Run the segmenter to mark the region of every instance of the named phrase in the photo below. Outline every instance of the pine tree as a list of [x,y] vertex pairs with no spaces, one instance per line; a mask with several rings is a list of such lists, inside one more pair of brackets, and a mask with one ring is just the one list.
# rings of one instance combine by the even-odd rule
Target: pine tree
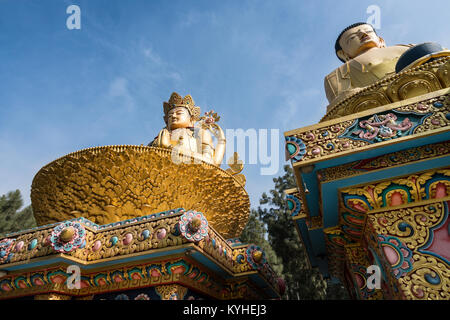
[[277,255],[266,238],[267,236],[267,230],[265,227],[263,222],[259,219],[257,211],[252,209],[249,218],[248,222],[243,231],[240,238],[243,243],[254,244],[260,247],[265,253],[267,261],[278,275],[281,275],[283,271],[283,267],[281,259]]
[[31,206],[26,207],[20,211],[18,211],[23,205],[23,200],[20,191],[16,190],[17,191],[12,191],[0,197],[0,237],[6,236],[6,234],[32,228],[36,226],[36,222],[34,218]]

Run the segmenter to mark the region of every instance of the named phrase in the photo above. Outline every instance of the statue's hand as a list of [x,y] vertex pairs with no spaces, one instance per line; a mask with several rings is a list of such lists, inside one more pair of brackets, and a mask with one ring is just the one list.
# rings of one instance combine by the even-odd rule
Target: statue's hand
[[158,135],[155,139],[151,144],[152,146],[159,147],[164,147],[168,148],[171,147],[170,138],[170,134],[167,129],[166,130],[165,128],[161,130]]
[[162,147],[164,147],[168,148],[172,146],[170,142],[170,134],[167,129],[163,129],[162,132],[160,142]]
[[226,144],[226,140],[225,135],[222,129],[219,125],[215,124],[214,128],[215,130],[214,134],[217,139],[217,144],[215,148],[214,157],[214,163],[219,166],[220,166],[221,163],[223,159],[225,152]]
[[218,125],[216,125],[216,137],[219,139],[225,139],[225,134],[221,127]]

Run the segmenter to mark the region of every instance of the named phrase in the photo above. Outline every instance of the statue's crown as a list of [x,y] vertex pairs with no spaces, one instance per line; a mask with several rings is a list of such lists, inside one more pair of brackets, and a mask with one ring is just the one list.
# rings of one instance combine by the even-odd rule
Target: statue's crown
[[199,119],[201,111],[200,112],[200,107],[196,106],[195,105],[193,98],[189,94],[184,97],[184,98],[179,95],[178,93],[174,92],[173,92],[170,97],[168,102],[164,102],[163,104],[164,110],[164,119],[167,125],[167,117],[170,110],[175,108],[178,107],[184,107],[188,110],[190,114],[194,119],[195,122]]

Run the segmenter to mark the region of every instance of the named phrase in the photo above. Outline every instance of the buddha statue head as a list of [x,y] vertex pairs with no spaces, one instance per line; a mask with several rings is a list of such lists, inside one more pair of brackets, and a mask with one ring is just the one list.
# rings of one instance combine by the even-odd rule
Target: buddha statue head
[[[169,101],[163,103],[164,111],[164,120],[166,125],[149,145],[150,146],[169,148],[174,148],[174,161],[179,161],[178,153],[198,156],[204,161],[220,166],[224,156],[226,141],[224,132],[217,123],[220,118],[217,114],[212,111],[206,112],[204,116],[200,116],[200,107],[196,106],[191,96],[187,94],[184,98],[174,92],[170,97]],[[217,140],[216,146],[214,146],[212,135],[214,135]]]
[[351,25],[344,29],[339,35],[335,44],[335,50],[336,54],[341,61],[344,62],[348,61],[354,58],[372,48],[380,48],[385,47],[385,43],[383,39],[377,35],[372,25],[360,22]]
[[164,120],[168,130],[174,130],[180,128],[189,128],[194,127],[195,122],[198,121],[200,114],[200,107],[196,106],[191,96],[189,94],[183,98],[178,94],[174,92],[171,96],[168,102],[163,102],[164,112]]

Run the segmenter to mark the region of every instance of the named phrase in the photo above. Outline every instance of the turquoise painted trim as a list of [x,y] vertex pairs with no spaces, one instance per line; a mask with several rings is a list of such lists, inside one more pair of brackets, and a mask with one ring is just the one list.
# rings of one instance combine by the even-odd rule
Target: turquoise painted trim
[[338,196],[337,189],[374,181],[381,180],[393,177],[411,174],[428,169],[443,167],[450,163],[450,156],[445,156],[447,157],[438,158],[411,164],[400,167],[388,168],[381,171],[373,172],[369,172],[365,174],[349,178],[322,184],[322,195],[324,195],[323,203],[324,217],[324,229],[338,225]]
[[449,131],[438,133],[430,136],[407,140],[408,141],[402,141],[394,140],[396,143],[390,145],[380,146],[376,144],[368,145],[369,146],[374,147],[373,148],[351,154],[345,155],[335,158],[324,160],[320,162],[315,163],[315,170],[331,167],[351,162],[375,157],[386,154],[417,147],[436,143],[443,142],[450,140],[450,128]]
[[195,251],[189,256],[191,257],[198,262],[216,273],[222,277],[226,279],[232,278],[233,277],[228,271],[224,270],[221,266],[217,264],[212,260],[205,256],[201,253],[197,251]]
[[63,262],[80,266],[81,269],[86,270],[105,267],[120,264],[136,261],[155,258],[171,255],[183,252],[190,248],[182,248],[180,249],[172,250],[137,256],[131,257],[127,257],[120,259],[105,262],[101,262],[87,265],[83,265],[82,263],[78,263],[67,258],[61,257],[52,258],[48,259],[37,262],[26,263],[19,265],[3,268],[1,269],[9,271],[14,271],[28,269],[38,267],[44,267],[49,265]]
[[[318,182],[316,176],[317,171],[325,168],[338,166],[343,164],[365,159],[371,158],[403,150],[421,146],[450,140],[450,131],[422,138],[414,139],[403,142],[399,142],[395,144],[368,150],[353,154],[327,160],[314,164],[314,170],[310,173],[305,174],[301,173],[302,179],[310,192],[306,197],[307,206],[311,216],[318,216],[319,214]],[[401,171],[403,167],[396,167],[397,172]],[[367,179],[366,181],[362,180],[358,183],[363,183],[371,180]],[[394,177],[403,174],[401,173],[395,173]],[[374,180],[379,180],[384,178],[375,178]],[[366,173],[358,177],[366,176]],[[345,180],[339,180],[339,183],[343,182]],[[423,168],[417,171],[425,170]],[[422,167],[424,162],[421,162]]]
[[310,237],[310,234],[307,227],[305,222],[304,219],[297,219],[299,220],[295,220],[300,231],[300,235],[301,237],[306,250],[307,256],[308,254],[309,261],[312,267],[317,267],[318,263],[317,263],[315,255]]
[[82,265],[66,258],[58,257],[56,258],[52,258],[47,260],[36,262],[26,263],[19,265],[7,267],[6,268],[2,267],[1,270],[5,270],[9,272],[14,271],[29,269],[37,267],[47,266],[58,263],[65,263],[77,265],[81,267],[82,267]]
[[369,209],[370,210],[374,209],[373,208],[370,204],[365,198],[365,197],[358,195],[350,195],[348,196],[344,196],[344,203],[343,203],[345,208],[346,208],[350,211],[354,211],[354,209],[349,207],[347,198],[351,197],[352,198],[359,199],[365,203]]
[[312,267],[317,267],[326,279],[329,277],[328,267],[328,263],[326,257],[326,248],[324,238],[325,237],[322,229],[309,230],[305,223],[304,219],[295,220],[300,231],[304,246],[309,260]]
[[319,193],[315,191],[319,189],[319,185],[316,176],[316,170],[314,170],[313,173],[306,175],[307,174],[302,174],[302,178],[307,188],[310,192],[306,194],[305,195],[308,210],[311,217],[318,216],[319,214]]
[[439,174],[434,177],[426,182],[424,186],[425,187],[426,195],[426,199],[430,199],[430,195],[429,192],[430,191],[429,186],[433,183],[439,180],[445,180],[449,181],[450,179],[449,177],[442,174]]
[[398,189],[396,190],[401,189],[407,192],[408,196],[407,203],[411,202],[411,199],[410,194],[412,190],[412,188],[408,186],[404,186],[396,184],[393,184],[388,188],[383,191],[380,195],[382,198],[383,207],[384,206],[386,206],[386,197],[387,193],[393,190]]
[[232,247],[240,246],[244,244],[239,237],[234,238],[226,239],[226,242]]
[[120,226],[130,225],[138,223],[145,221],[152,221],[169,217],[170,216],[175,216],[178,214],[184,213],[186,211],[192,211],[190,210],[186,210],[183,208],[178,208],[165,211],[137,217],[113,223],[103,225],[99,225],[83,217],[79,217],[68,220],[58,222],[41,226],[31,228],[7,234],[2,238],[12,237],[33,231],[35,231],[57,226],[65,222],[78,222],[84,226],[90,228],[96,232],[115,227]]
[[182,249],[171,250],[149,254],[131,257],[125,258],[123,259],[110,261],[96,264],[92,264],[87,266],[84,266],[83,269],[90,269],[109,266],[117,264],[119,264],[143,260],[157,258],[185,252],[188,248],[180,248]]

